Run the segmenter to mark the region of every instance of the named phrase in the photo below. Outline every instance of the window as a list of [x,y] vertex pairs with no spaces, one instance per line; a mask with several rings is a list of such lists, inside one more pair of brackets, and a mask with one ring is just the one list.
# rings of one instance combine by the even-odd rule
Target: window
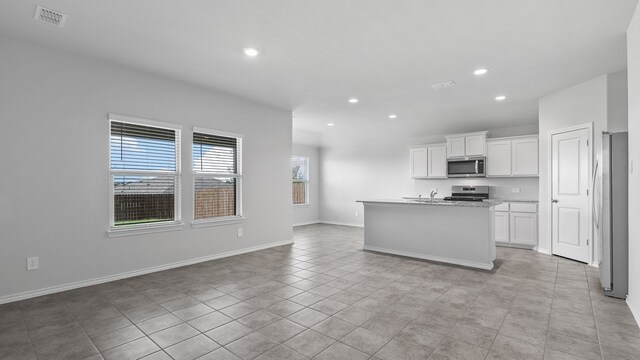
[[111,191],[110,208],[110,226],[112,230],[136,228],[180,223],[179,183],[180,179],[180,130],[178,126],[122,116],[110,115],[110,187]]
[[293,205],[299,205],[308,204],[309,202],[308,192],[309,170],[309,158],[300,156],[292,156],[292,187]]
[[242,135],[227,133],[204,129],[194,128],[192,153],[194,178],[194,222],[200,222],[230,220],[242,217],[241,195],[242,183],[241,157]]

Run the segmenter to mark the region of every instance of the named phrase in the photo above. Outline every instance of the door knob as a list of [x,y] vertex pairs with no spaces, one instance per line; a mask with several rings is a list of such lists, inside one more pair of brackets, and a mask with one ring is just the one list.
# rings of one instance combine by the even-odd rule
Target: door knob
[[556,199],[552,199],[551,201],[552,203],[556,203],[559,201]]

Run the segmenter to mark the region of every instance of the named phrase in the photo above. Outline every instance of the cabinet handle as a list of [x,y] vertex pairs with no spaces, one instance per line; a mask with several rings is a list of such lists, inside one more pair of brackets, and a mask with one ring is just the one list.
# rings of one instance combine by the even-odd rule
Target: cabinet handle
[[556,199],[552,199],[551,202],[554,203],[558,203],[558,200]]

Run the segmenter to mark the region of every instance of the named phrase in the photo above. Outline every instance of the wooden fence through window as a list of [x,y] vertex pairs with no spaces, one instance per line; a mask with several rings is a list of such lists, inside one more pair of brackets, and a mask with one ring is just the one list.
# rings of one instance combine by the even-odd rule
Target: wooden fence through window
[[198,190],[195,193],[195,210],[194,219],[198,220],[215,217],[230,216],[236,216],[235,185],[231,186],[227,186]]
[[174,194],[169,193],[165,194],[116,194],[114,198],[114,219],[116,225],[124,223],[135,222],[147,220],[152,221],[170,220],[174,219]]
[[293,204],[305,204],[306,202],[306,182],[302,181],[296,181],[294,180],[292,184],[292,190]]
[[[114,219],[116,225],[121,225],[133,222],[137,222],[170,220],[174,220],[174,194],[116,194],[114,197]],[[198,190],[195,194],[194,219],[201,219],[226,216],[236,216],[235,186],[229,186],[227,187],[222,187]]]

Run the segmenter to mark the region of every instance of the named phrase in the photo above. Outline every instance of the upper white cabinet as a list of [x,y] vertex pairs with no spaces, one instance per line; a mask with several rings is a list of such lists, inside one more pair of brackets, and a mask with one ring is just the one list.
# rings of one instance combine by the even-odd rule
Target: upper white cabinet
[[486,133],[481,134],[468,136],[465,137],[465,156],[481,156],[485,155]]
[[527,136],[508,138],[491,139],[487,140],[487,176],[494,177],[510,177],[514,176],[527,177],[531,177],[538,176],[538,138],[535,134],[534,136]]
[[447,178],[447,159],[446,144],[435,144],[433,145],[428,145],[427,149],[428,157],[428,178]]
[[425,146],[423,147],[414,147],[410,148],[410,174],[412,178],[427,178],[428,174],[428,154],[427,147]]
[[447,138],[447,157],[465,157],[465,140],[464,136],[461,137],[457,137]]
[[512,140],[512,175],[517,176],[537,176],[539,172],[538,167],[538,136],[527,138],[521,138]]
[[476,133],[460,134],[447,136],[447,157],[451,158],[454,157],[479,156],[485,156],[485,145],[487,132],[478,132]]
[[486,170],[488,176],[511,176],[511,140],[487,140],[487,159]]
[[446,144],[433,144],[431,145],[417,146],[409,148],[410,154],[410,176],[415,179],[438,178],[447,178],[446,168],[447,164],[446,151]]

